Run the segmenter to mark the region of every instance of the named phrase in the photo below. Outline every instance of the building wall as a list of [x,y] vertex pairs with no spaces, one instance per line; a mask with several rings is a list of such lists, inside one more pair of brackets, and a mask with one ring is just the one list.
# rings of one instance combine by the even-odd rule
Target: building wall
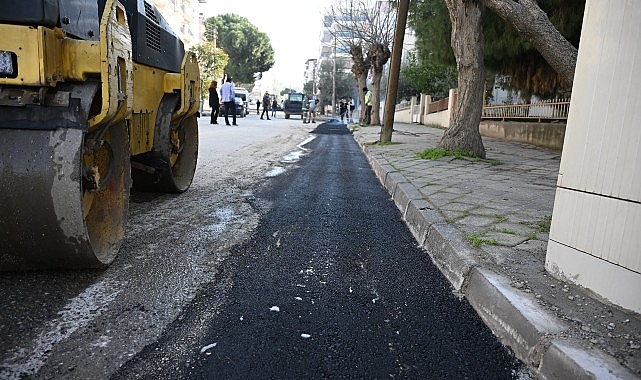
[[638,90],[641,86],[641,3],[637,0],[619,0],[614,7],[608,0],[587,0],[571,103],[561,162],[546,261],[546,269],[554,275],[592,290],[609,301],[636,312],[641,312],[641,206],[641,95]]
[[159,10],[163,16],[171,26],[173,31],[180,37],[184,44],[186,49],[199,43],[201,31],[199,16],[199,4],[205,2],[202,0],[150,0]]

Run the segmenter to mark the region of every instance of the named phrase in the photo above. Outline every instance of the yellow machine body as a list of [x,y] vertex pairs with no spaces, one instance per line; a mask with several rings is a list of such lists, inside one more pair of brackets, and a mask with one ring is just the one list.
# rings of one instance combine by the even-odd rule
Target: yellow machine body
[[18,75],[0,77],[0,113],[4,113],[0,125],[0,193],[0,270],[103,267],[114,259],[123,239],[132,179],[155,191],[183,192],[191,185],[196,163],[198,140],[196,119],[200,96],[200,79],[196,57],[190,53],[184,54],[180,72],[171,72],[135,62],[132,58],[132,42],[125,7],[116,0],[107,0],[100,21],[100,37],[98,41],[74,38],[58,27],[0,24],[0,53],[13,57]]

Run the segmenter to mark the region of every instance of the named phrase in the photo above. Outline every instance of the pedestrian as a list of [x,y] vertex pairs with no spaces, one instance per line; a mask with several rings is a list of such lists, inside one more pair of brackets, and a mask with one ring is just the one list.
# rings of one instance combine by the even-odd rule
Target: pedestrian
[[308,109],[307,116],[308,114],[308,119],[306,123],[315,123],[316,110],[318,106],[319,100],[319,99],[313,100],[315,99],[310,99]]
[[217,81],[212,80],[209,89],[209,105],[211,108],[211,117],[210,124],[218,124],[217,119],[219,115],[220,103],[217,87]]
[[352,123],[353,123],[353,113],[355,109],[355,105],[352,97],[349,97],[348,103],[349,109],[348,114],[349,122]]
[[261,114],[260,113],[260,105],[261,103],[259,99],[256,100],[257,115]]
[[269,108],[271,103],[269,94],[266,90],[262,101],[263,107],[263,111],[260,118],[261,120],[265,114],[267,116],[267,120],[271,120],[269,116]]
[[272,117],[274,117],[276,116],[276,112],[278,107],[278,104],[276,98],[274,97],[272,104]]
[[236,121],[235,96],[235,87],[232,81],[232,77],[227,76],[226,82],[221,86],[221,96],[225,111],[225,121],[227,126],[231,125],[230,124],[228,118],[230,112],[233,116],[233,121],[232,125],[237,126]]
[[345,99],[341,99],[339,103],[339,111],[341,119],[341,123],[342,123],[347,115],[348,105],[347,107],[347,102]]
[[372,95],[371,91],[369,91],[367,87],[363,87],[363,91],[365,94],[364,99],[365,107],[365,124],[370,126],[371,122],[372,102]]

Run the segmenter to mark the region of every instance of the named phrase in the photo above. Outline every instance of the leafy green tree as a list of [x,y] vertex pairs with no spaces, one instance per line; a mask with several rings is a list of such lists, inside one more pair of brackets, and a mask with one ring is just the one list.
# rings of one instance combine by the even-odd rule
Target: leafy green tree
[[268,71],[274,64],[274,52],[268,36],[259,30],[245,18],[235,14],[224,14],[205,20],[205,27],[215,29],[217,42],[229,57],[228,63],[224,70],[226,74],[232,76],[237,83],[253,85],[256,76],[260,77],[262,73]]
[[280,92],[281,97],[289,94],[293,92],[297,92],[296,90],[288,88],[286,88]]
[[303,87],[303,93],[309,94],[313,94],[314,92],[314,83],[313,81],[309,81],[305,83]]
[[[332,60],[322,60],[318,73],[319,77],[318,89],[319,91],[320,106],[324,109],[327,105],[331,107],[334,84],[334,72]],[[336,64],[335,92],[337,101],[341,99],[351,96],[354,89],[354,78],[350,73],[349,62],[345,60],[337,59]]]
[[[415,93],[411,93],[411,95],[416,95],[420,93],[430,94],[435,99],[441,99],[448,96],[449,89],[456,87],[457,81],[457,73],[455,67],[448,65],[444,65],[428,61],[420,61],[415,52],[409,52],[406,64],[401,69],[401,83],[406,83],[415,89]],[[403,97],[408,97],[404,93]]]
[[227,65],[229,58],[223,50],[214,46],[212,42],[207,41],[194,46],[189,50],[197,56],[200,71],[201,79],[207,86],[212,80],[216,80],[220,81],[222,77],[224,67]]
[[220,83],[223,72],[223,68],[227,65],[228,57],[221,48],[216,48],[212,42],[207,41],[189,48],[189,51],[194,53],[197,57],[201,79],[201,106],[205,104],[204,100],[208,95],[208,89],[212,80],[218,80]]

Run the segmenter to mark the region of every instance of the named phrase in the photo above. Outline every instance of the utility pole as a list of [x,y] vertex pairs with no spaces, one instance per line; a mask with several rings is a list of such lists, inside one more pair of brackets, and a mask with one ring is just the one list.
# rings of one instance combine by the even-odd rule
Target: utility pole
[[336,36],[334,36],[333,62],[332,86],[332,116],[337,116],[336,113]]
[[402,52],[409,5],[409,0],[400,0],[398,4],[396,30],[395,31],[389,73],[387,94],[384,111],[383,126],[381,131],[380,142],[390,142],[392,137],[395,108],[396,103]]

